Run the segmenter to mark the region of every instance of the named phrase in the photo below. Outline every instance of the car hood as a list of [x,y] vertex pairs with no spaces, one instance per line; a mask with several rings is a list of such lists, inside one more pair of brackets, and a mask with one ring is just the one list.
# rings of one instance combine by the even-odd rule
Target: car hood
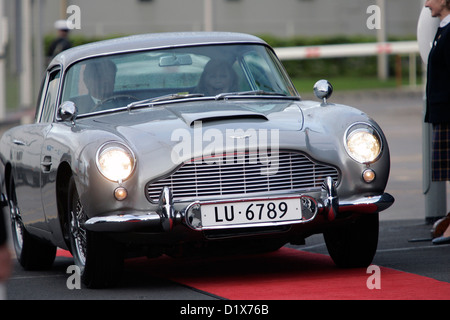
[[239,128],[244,130],[251,129],[264,129],[268,130],[275,129],[283,131],[301,131],[304,123],[304,116],[299,101],[278,101],[262,102],[236,102],[226,101],[175,103],[142,109],[131,110],[127,113],[106,114],[93,119],[96,127],[114,131],[123,135],[125,139],[136,134],[158,137],[166,141],[167,135],[175,130],[185,130],[192,132],[196,127],[201,126],[206,129],[215,129],[222,130]]
[[155,168],[149,175],[170,173],[178,165],[191,159],[204,156],[205,148],[210,154],[227,153],[240,151],[235,147],[245,145],[246,150],[254,147],[272,150],[274,140],[278,149],[302,150],[320,162],[332,159],[339,162],[342,152],[342,135],[348,123],[368,119],[361,111],[345,106],[321,107],[320,103],[311,101],[256,99],[250,101],[240,100],[180,102],[101,115],[87,121],[98,129],[110,132],[133,148],[141,162],[151,162]]
[[[251,134],[268,132],[270,141],[270,132],[274,130],[281,131],[300,132],[304,124],[303,112],[299,101],[293,100],[255,99],[247,101],[243,100],[199,101],[181,102],[171,103],[145,108],[139,108],[121,112],[103,114],[95,117],[86,118],[88,126],[92,126],[99,130],[108,131],[119,136],[142,156],[143,153],[158,154],[158,161],[167,162],[165,155],[170,155],[176,146],[183,142],[187,143],[188,138],[192,146],[200,134],[200,140],[204,141],[203,147],[207,144],[207,140],[215,140],[210,136],[219,135],[225,136],[230,133],[236,141],[248,138]],[[180,159],[172,159],[172,162],[181,162],[196,154],[187,154]]]

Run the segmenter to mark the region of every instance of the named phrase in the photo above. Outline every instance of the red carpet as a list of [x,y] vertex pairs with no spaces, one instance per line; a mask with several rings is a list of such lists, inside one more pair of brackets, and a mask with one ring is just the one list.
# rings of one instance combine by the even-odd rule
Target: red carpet
[[171,280],[217,296],[233,300],[367,300],[450,300],[450,283],[438,281],[433,279],[387,268],[380,267],[380,280],[381,288],[370,290],[367,286],[367,279],[373,275],[365,269],[338,269],[327,255],[309,253],[292,249],[283,248],[278,251],[270,254],[198,259],[174,259],[166,257],[150,260],[143,258],[129,260],[126,265],[127,270],[137,272]]

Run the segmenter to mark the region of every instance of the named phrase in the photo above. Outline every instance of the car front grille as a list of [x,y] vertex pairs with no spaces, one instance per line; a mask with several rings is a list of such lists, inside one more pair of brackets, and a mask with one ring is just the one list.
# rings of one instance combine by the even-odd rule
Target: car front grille
[[185,163],[169,176],[147,184],[147,198],[154,203],[158,202],[161,191],[164,186],[170,187],[175,201],[197,200],[208,197],[235,196],[249,195],[259,193],[285,193],[315,189],[320,189],[325,178],[331,176],[333,180],[339,182],[339,174],[337,169],[331,166],[314,162],[303,154],[292,152],[280,152],[269,156],[256,153],[247,153],[217,156],[201,161],[192,160]]

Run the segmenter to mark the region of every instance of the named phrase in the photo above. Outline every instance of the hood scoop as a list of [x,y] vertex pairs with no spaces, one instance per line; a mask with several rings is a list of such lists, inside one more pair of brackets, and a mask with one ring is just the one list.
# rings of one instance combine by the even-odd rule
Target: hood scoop
[[250,111],[232,110],[222,110],[211,113],[213,112],[195,113],[183,113],[179,115],[185,122],[188,125],[192,127],[196,121],[200,121],[203,123],[213,122],[227,120],[246,120],[267,121],[269,120],[264,114]]

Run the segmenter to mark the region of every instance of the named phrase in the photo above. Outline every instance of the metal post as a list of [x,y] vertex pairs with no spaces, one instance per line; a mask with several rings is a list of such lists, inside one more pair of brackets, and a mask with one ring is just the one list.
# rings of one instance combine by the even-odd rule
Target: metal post
[[213,31],[213,7],[212,0],[204,0],[204,31]]
[[[33,65],[34,71],[33,70],[34,78],[34,84],[40,84],[42,77],[44,69],[45,63],[44,55],[43,36],[43,8],[42,4],[43,0],[35,0],[33,3],[33,36],[35,40],[33,41],[34,61]],[[34,92],[36,93],[38,87],[34,86]],[[33,102],[38,97],[33,96]]]
[[[383,43],[387,42],[386,18],[386,7],[385,0],[377,0],[376,2],[379,8],[380,8],[381,24],[379,29],[377,29],[377,43]],[[378,76],[380,80],[387,80],[388,76],[388,57],[387,53],[378,53]]]
[[61,0],[60,3],[60,19],[61,19],[65,20],[67,16],[67,12],[68,2],[67,0]]
[[31,4],[30,0],[21,0],[21,9],[20,16],[22,29],[21,27],[21,31],[22,35],[21,40],[21,47],[20,57],[21,61],[20,80],[20,106],[27,108],[32,105],[33,89],[32,83],[33,79],[32,74],[32,50],[31,43],[32,45],[31,36]]
[[7,43],[8,39],[8,28],[6,17],[4,17],[4,1],[0,0],[0,119],[4,119],[6,112],[6,99],[5,80],[6,76],[5,75],[5,47]]
[[417,78],[416,59],[417,55],[414,53],[410,53],[409,56],[409,81],[410,87],[414,87],[417,86]]

